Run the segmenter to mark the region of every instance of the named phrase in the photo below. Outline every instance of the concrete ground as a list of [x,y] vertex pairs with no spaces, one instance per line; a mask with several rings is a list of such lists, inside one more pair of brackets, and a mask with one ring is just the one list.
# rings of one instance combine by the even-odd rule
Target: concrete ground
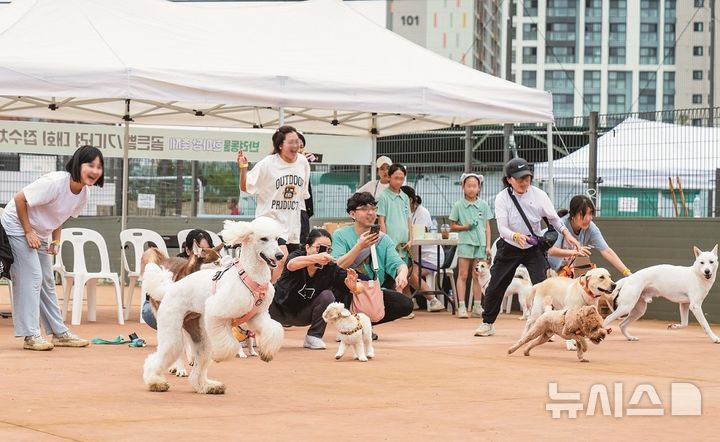
[[[93,345],[85,349],[57,348],[49,352],[23,351],[21,339],[14,338],[11,319],[0,320],[0,441],[112,440],[320,440],[597,440],[618,439],[699,440],[717,437],[717,423],[720,418],[720,383],[717,372],[720,359],[720,345],[713,345],[696,323],[684,330],[667,330],[667,323],[640,320],[632,329],[639,342],[627,342],[617,330],[602,345],[589,347],[589,363],[582,363],[558,341],[536,348],[530,357],[506,354],[507,348],[518,339],[523,323],[516,315],[502,315],[496,324],[498,334],[487,339],[472,336],[479,321],[454,319],[447,313],[418,313],[416,318],[377,326],[376,359],[363,364],[347,357],[335,362],[334,329],[326,333],[327,351],[312,351],[301,348],[305,329],[287,328],[284,346],[276,359],[267,364],[254,357],[211,365],[210,377],[226,382],[227,394],[219,396],[193,394],[186,378],[171,377],[169,393],[150,393],[141,381],[143,359],[155,349],[155,331],[137,321],[137,308],[133,307],[131,318],[124,326],[117,326],[109,292],[101,288],[97,321],[70,328],[84,338],[101,337],[109,339],[134,332],[147,340],[148,347]],[[583,405],[575,420],[566,414],[555,420],[545,406],[563,402],[549,399],[549,382],[556,382],[559,393],[580,393],[580,400],[564,401]],[[672,410],[693,413],[694,398],[671,397],[672,383],[690,383],[698,388],[702,396],[701,416],[676,416]],[[606,409],[612,415],[604,416],[598,399],[595,416],[587,416],[588,399],[592,387],[608,390]],[[660,405],[653,406],[648,394],[643,395],[638,405],[628,405],[637,387],[656,392]],[[628,415],[636,408],[662,410],[663,416]],[[5,287],[0,287],[0,310],[9,310]],[[622,401],[616,401],[615,388],[622,388]]]

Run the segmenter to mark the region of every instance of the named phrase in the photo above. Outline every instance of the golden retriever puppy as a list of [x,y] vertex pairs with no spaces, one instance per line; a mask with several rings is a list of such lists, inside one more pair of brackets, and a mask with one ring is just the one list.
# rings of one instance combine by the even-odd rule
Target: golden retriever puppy
[[585,306],[575,308],[545,312],[540,316],[527,334],[508,350],[508,354],[511,354],[525,344],[531,342],[524,352],[524,356],[529,356],[531,349],[548,341],[556,334],[567,340],[574,340],[576,344],[577,357],[582,362],[590,362],[583,355],[587,350],[586,337],[595,344],[602,342],[611,331],[602,327],[603,319],[595,306]]

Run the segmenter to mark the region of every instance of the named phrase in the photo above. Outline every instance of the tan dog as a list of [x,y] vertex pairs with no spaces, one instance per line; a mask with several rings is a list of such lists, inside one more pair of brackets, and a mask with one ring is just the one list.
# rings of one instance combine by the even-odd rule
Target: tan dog
[[[563,277],[550,278],[533,286],[530,294],[526,300],[526,305],[531,311],[523,335],[528,333],[533,324],[542,313],[552,309],[559,310],[589,305],[597,307],[598,301],[601,297],[610,297],[616,285],[608,271],[603,268],[596,268],[589,271],[579,278],[574,279]],[[574,343],[568,340],[567,345],[568,350],[575,350]]]
[[523,354],[528,357],[531,349],[548,341],[556,334],[568,340],[573,340],[576,344],[577,357],[582,362],[590,362],[583,356],[587,349],[586,337],[596,344],[602,342],[611,331],[602,327],[603,319],[595,306],[584,306],[563,310],[544,312],[535,322],[530,331],[508,350],[508,354],[511,354],[525,344],[532,341]]
[[522,310],[522,314],[518,319],[527,319],[529,315],[530,310],[527,306],[527,300],[532,288],[532,282],[527,268],[521,264],[517,268],[510,284],[506,289],[503,300],[501,304],[501,312],[505,309],[505,313],[510,313],[512,304],[513,297],[516,293],[518,296],[518,300]]

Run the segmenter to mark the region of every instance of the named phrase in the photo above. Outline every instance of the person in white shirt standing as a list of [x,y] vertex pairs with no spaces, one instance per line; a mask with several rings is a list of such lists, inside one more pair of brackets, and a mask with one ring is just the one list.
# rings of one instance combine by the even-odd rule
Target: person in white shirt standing
[[249,163],[242,150],[237,153],[237,161],[240,172],[239,189],[256,197],[256,216],[267,216],[276,220],[285,228],[282,237],[285,243],[282,247],[285,255],[273,272],[272,283],[276,281],[282,272],[288,253],[300,249],[301,211],[304,207],[304,200],[310,197],[308,189],[310,174],[310,166],[305,156],[299,154],[300,141],[297,130],[291,126],[281,126],[272,136],[273,152],[259,162],[248,172]]
[[390,180],[390,176],[388,172],[390,167],[393,163],[389,157],[385,156],[381,156],[376,159],[377,176],[378,178],[367,183],[357,189],[356,193],[368,192],[372,194],[377,201],[383,191],[389,187]]
[[[76,336],[65,326],[58,304],[52,267],[52,255],[59,253],[62,225],[70,217],[78,217],[87,203],[87,187],[96,185],[102,187],[104,183],[103,169],[104,161],[100,150],[92,146],[83,146],[77,149],[62,171],[48,173],[19,191],[7,205],[0,221],[9,239],[14,259],[10,272],[14,287],[14,297],[13,316],[16,337],[24,337],[24,350],[51,350],[55,347],[86,347],[89,342]],[[41,320],[47,333],[53,335],[52,341],[48,343],[39,330]]]
[[[505,164],[503,182],[506,186],[495,198],[495,214],[500,238],[497,243],[497,252],[490,270],[491,278],[485,292],[484,303],[483,322],[475,332],[475,336],[492,336],[495,332],[494,323],[499,313],[504,294],[511,281],[518,266],[522,263],[527,268],[533,285],[545,280],[548,265],[546,255],[537,244],[537,235],[541,230],[541,218],[547,218],[550,224],[565,238],[566,242],[580,251],[581,246],[561,221],[548,195],[540,189],[532,185],[533,173],[527,161],[521,158],[515,158]],[[515,197],[528,220],[532,231],[527,226],[513,200],[511,194]]]

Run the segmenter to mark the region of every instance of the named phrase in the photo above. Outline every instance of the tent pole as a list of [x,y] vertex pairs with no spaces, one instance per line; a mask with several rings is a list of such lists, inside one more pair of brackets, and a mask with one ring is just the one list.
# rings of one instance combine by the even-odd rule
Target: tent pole
[[282,126],[285,124],[285,120],[284,107],[279,107],[278,112],[278,127]]
[[554,179],[553,157],[554,145],[553,147],[552,128],[553,124],[548,122],[547,127],[547,142],[548,168],[548,182],[546,187],[546,191],[552,203],[555,204]]
[[372,144],[372,154],[370,167],[371,173],[371,181],[377,179],[376,167],[374,167],[377,156],[377,137],[378,133],[377,126],[377,114],[372,112],[371,125],[371,131],[370,129]]
[[[129,124],[131,119],[130,116],[130,99],[125,99],[125,113],[123,117],[124,122],[123,133],[123,152],[122,185],[121,224],[121,231],[124,231],[127,227],[128,201],[128,188],[129,160],[128,156],[129,150]],[[121,262],[120,269],[120,281],[124,286],[125,276],[125,269],[123,264]],[[123,295],[123,307],[128,309],[131,307],[124,305],[125,300]]]
[[472,168],[473,152],[473,126],[465,126],[465,140],[464,163],[464,172],[467,173],[471,172]]

